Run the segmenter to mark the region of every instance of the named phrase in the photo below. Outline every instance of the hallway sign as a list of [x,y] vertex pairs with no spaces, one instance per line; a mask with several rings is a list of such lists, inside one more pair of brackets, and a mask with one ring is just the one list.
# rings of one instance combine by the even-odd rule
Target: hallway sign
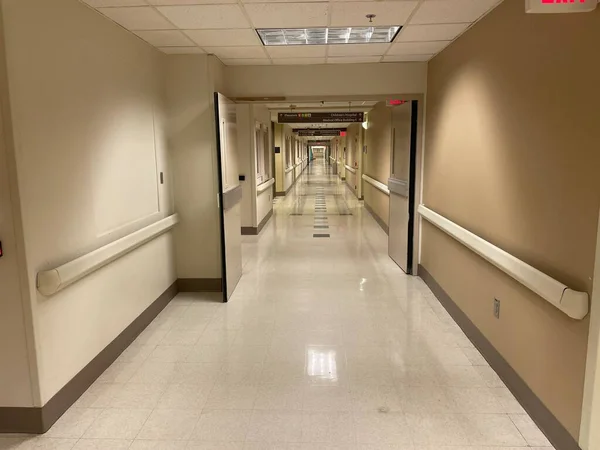
[[282,113],[278,113],[278,122],[281,123],[360,123],[364,122],[364,112],[297,112],[299,113],[291,112],[284,112]]
[[309,129],[293,129],[293,132],[296,133],[300,137],[328,136],[344,136],[346,132],[346,129],[335,128],[313,129],[307,128]]
[[563,13],[586,12],[593,11],[596,7],[598,3],[597,0],[526,0],[526,13]]

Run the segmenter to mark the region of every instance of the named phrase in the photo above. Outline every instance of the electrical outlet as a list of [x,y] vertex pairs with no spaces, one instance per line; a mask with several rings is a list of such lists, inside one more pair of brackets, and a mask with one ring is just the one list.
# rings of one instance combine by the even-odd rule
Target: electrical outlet
[[498,320],[500,317],[500,300],[498,299],[494,299],[494,315]]

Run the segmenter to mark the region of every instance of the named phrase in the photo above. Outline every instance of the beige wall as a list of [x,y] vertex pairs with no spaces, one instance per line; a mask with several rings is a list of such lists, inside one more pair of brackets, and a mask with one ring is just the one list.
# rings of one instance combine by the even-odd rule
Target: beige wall
[[[589,14],[551,15],[526,15],[521,0],[507,0],[429,64],[424,191],[424,203],[434,210],[574,289],[591,292],[600,194],[600,130],[598,123],[600,60],[595,57],[600,36],[600,10]],[[574,321],[430,225],[423,225],[421,262],[575,438],[579,433],[588,328],[588,320]],[[492,303],[495,296],[503,301],[500,321],[492,316]]]
[[600,280],[600,217],[599,219],[596,247],[596,251],[594,277],[595,282],[591,301],[590,324],[585,379],[584,396],[582,412],[582,419],[580,435],[580,445],[583,450],[592,450],[600,447],[600,427],[597,426],[600,420],[600,307],[600,285],[597,280]]
[[217,278],[221,277],[220,254],[220,234],[217,202],[216,159],[213,96],[209,73],[209,61],[207,55],[173,55],[166,58],[166,88],[168,104],[169,130],[169,149],[172,160],[176,212],[180,213],[180,222],[174,232],[177,264],[177,274],[179,278]]
[[[27,261],[27,277],[30,291],[41,395],[33,403],[44,404],[128,325],[175,280],[171,235],[166,234],[48,299],[36,292],[35,281],[37,272],[69,261],[161,218],[172,212],[163,102],[163,55],[75,0],[4,0],[3,5],[8,71],[15,141],[15,152]],[[165,185],[157,183],[160,170],[167,174]]]
[[0,14],[0,84],[2,103],[2,111],[0,115],[0,237],[2,241],[3,255],[0,259],[0,284],[1,288],[0,303],[0,407],[33,406],[35,394],[33,388],[37,381],[35,361],[31,369],[29,360],[36,358],[32,348],[31,335],[32,330],[30,315],[31,308],[29,298],[21,292],[21,281],[26,281],[26,276],[19,266],[19,254],[24,250],[22,240],[18,239],[17,232],[21,231],[18,192],[14,170],[14,146],[12,138],[12,125],[9,105],[7,101],[8,91],[5,62],[3,28]]
[[237,97],[266,96],[299,96],[370,95],[381,95],[401,93],[425,93],[427,68],[426,63],[387,63],[385,64],[353,64],[350,71],[348,65],[275,66],[228,66],[225,71],[230,95]]
[[[387,185],[387,181],[390,176],[391,127],[391,114],[392,108],[387,107],[385,102],[379,102],[375,106],[367,115],[368,127],[366,131],[366,139],[367,152],[364,156],[364,173],[369,176]],[[389,217],[389,197],[385,194],[367,182],[363,181],[363,194],[365,203],[373,210],[386,225],[388,225]]]
[[361,123],[356,123],[350,125],[347,129],[346,145],[347,149],[346,154],[345,164],[356,169],[356,174],[346,169],[346,183],[359,199],[361,195],[362,174],[361,170],[362,162],[362,144],[363,129]]

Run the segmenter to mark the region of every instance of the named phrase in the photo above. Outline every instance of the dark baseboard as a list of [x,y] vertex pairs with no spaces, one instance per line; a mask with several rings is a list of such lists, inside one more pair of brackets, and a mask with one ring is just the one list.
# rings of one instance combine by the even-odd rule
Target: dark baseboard
[[257,234],[259,234],[266,225],[270,219],[273,215],[273,209],[271,209],[268,213],[262,220],[259,224],[258,227]]
[[241,227],[241,234],[244,235],[258,235],[262,230],[272,216],[273,214],[273,210],[271,209],[268,214],[264,217],[258,226],[259,227]]
[[177,280],[177,284],[178,292],[222,292],[222,278],[181,278]]
[[123,331],[42,407],[20,408],[8,408],[0,407],[0,433],[25,433],[38,434],[45,433],[77,400],[157,316],[175,296],[178,291],[176,281],[145,310]]
[[477,348],[503,381],[519,402],[547,437],[556,450],[581,450],[577,442],[546,406],[542,402],[517,373],[475,325],[449,296],[423,266],[418,265],[418,274],[429,287],[442,305],[452,317],[471,341]]
[[286,192],[282,192],[276,191],[275,194],[276,197],[280,196],[281,197],[286,195]]
[[372,209],[365,201],[364,206],[365,208],[385,232],[385,233],[389,235],[389,229],[387,225],[385,223]]

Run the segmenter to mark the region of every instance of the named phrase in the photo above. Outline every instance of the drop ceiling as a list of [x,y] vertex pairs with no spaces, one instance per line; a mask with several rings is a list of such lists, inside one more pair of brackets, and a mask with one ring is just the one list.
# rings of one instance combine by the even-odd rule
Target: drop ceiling
[[[273,65],[368,63],[404,61],[427,61],[442,50],[474,23],[495,7],[502,0],[383,0],[379,1],[315,0],[296,1],[292,0],[81,0],[107,17],[165,53],[172,54],[214,54],[227,65]],[[403,26],[392,43],[286,46],[264,47],[255,29],[265,28],[364,27],[369,26]],[[367,13],[376,15],[371,24],[366,17]]]

